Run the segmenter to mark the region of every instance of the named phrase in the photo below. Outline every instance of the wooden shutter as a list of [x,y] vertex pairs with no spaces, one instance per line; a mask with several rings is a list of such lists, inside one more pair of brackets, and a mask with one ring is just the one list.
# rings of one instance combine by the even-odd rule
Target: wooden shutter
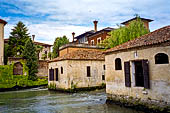
[[55,80],[54,79],[54,69],[50,69],[49,72],[49,76],[50,74],[49,79],[51,81]]
[[56,73],[56,81],[58,81],[58,68],[55,69]]
[[87,77],[90,77],[90,66],[87,66]]
[[150,89],[150,84],[149,73],[149,69],[148,60],[142,60],[143,69],[144,83],[144,88]]
[[127,87],[131,87],[131,83],[130,70],[130,62],[124,62],[124,66],[125,78],[125,86]]

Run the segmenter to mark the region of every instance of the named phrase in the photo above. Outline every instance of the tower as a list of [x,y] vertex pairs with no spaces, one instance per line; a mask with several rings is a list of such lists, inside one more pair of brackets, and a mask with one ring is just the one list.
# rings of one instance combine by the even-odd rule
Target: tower
[[1,19],[0,20],[0,65],[4,65],[4,27],[7,23],[7,22]]

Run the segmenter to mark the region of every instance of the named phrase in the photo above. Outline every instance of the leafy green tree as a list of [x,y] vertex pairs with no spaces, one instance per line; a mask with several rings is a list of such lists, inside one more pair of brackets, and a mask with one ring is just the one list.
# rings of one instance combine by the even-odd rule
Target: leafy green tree
[[52,57],[52,52],[50,52],[49,51],[48,56],[50,59],[51,61]]
[[42,54],[42,55],[41,59],[46,60],[47,56],[47,54]]
[[69,41],[67,37],[65,36],[61,37],[58,37],[56,38],[54,43],[53,46],[53,53],[52,51],[53,55],[53,58],[55,58],[59,56],[59,47],[60,47],[65,44],[69,43]]
[[43,46],[39,45],[35,45],[38,58],[39,60],[39,53],[43,50]]
[[7,65],[8,59],[8,49],[9,45],[7,44],[5,44],[4,47],[4,64]]
[[38,58],[37,57],[36,48],[34,44],[30,38],[26,41],[24,52],[23,50],[23,58],[26,59],[26,65],[29,69],[29,74],[28,79],[31,80],[37,80],[37,78],[36,74],[38,71]]
[[26,42],[30,36],[29,35],[27,27],[26,27],[20,20],[14,28],[13,28],[11,33],[10,34],[8,45],[9,45],[8,50],[8,54],[7,52],[8,57],[18,56],[22,56],[23,50],[24,52],[24,47]]
[[127,27],[125,26],[123,27],[121,26],[120,25],[118,29],[114,30],[109,33],[110,36],[101,42],[102,43],[98,45],[100,46],[104,46],[105,48],[106,49],[111,48],[126,42],[132,40],[141,36],[148,33],[149,32],[147,28],[144,27],[144,23],[141,21],[140,17],[137,17],[137,20],[135,20],[131,22],[130,23]]

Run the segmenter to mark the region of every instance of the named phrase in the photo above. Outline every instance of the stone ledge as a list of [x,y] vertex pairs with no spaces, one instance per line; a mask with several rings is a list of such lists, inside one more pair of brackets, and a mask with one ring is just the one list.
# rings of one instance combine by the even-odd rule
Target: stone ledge
[[131,108],[138,110],[143,111],[146,113],[170,113],[170,103],[160,101],[156,100],[146,99],[148,100],[142,100],[139,98],[134,98],[130,96],[122,95],[107,94],[107,98],[106,103],[109,104],[114,104],[126,107]]

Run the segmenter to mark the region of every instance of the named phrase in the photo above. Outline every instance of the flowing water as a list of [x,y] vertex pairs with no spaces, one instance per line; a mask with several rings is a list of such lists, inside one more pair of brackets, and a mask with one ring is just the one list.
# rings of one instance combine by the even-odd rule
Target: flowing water
[[17,91],[4,92],[0,92],[0,113],[143,113],[141,112],[126,108],[117,106],[118,105],[109,105],[105,104],[106,99],[106,95],[104,91],[105,90],[87,92],[75,93],[72,94],[55,92],[49,91],[46,89],[33,88],[35,89],[33,89]]

